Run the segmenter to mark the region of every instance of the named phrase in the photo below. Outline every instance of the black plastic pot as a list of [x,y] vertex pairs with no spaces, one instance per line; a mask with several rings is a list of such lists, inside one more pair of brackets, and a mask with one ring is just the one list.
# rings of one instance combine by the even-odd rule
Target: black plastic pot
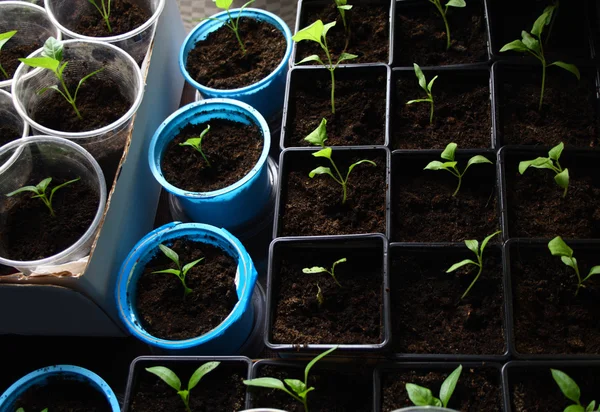
[[[485,269],[480,278],[462,302],[467,313],[463,316],[458,308],[461,296],[473,280],[476,273],[460,276],[456,273],[446,273],[447,268],[464,259],[475,259],[474,253],[468,250],[464,243],[454,244],[419,244],[393,243],[390,247],[390,275],[392,338],[392,358],[404,361],[503,361],[509,358],[507,306],[508,299],[505,274],[503,268],[503,249],[498,237],[491,240],[484,252],[484,265],[493,258],[500,268],[500,279],[491,280]],[[431,353],[399,352],[397,347],[406,347],[404,335],[416,346],[418,336],[423,336],[422,343],[426,344],[430,341],[429,336],[444,336],[447,329],[456,329],[464,326],[465,333],[472,333],[473,338],[466,337],[462,340],[454,341],[448,339],[444,342],[448,350]],[[503,341],[503,349],[496,353],[470,354],[462,353],[465,349],[457,348],[462,344],[466,347],[476,347],[489,339],[489,335],[479,338],[479,333],[485,333],[487,327],[488,332],[497,328],[501,329],[499,340]],[[434,313],[425,314],[416,310],[420,307],[439,308],[439,311],[447,311],[449,306],[457,307],[455,314],[444,322],[443,316],[439,324],[435,324],[441,316],[431,319]],[[430,288],[420,286],[419,279],[411,275],[415,258],[422,264],[428,262],[426,278]],[[496,321],[489,318],[489,311],[478,316],[478,311],[484,311],[483,305],[490,306],[489,300],[495,298],[499,306]],[[402,307],[415,319],[410,325],[399,323]],[[415,286],[421,290],[421,294],[406,291],[406,295],[402,295],[402,290]],[[451,294],[457,282],[459,291],[454,301]],[[426,296],[428,290],[440,291],[434,299],[430,299],[431,293]],[[413,306],[408,306],[406,299],[411,299],[412,294],[417,303]],[[460,319],[455,323],[449,323],[455,319]]]
[[[440,108],[445,102],[438,97],[440,90],[451,89],[445,95],[449,95],[453,92],[459,96],[463,96],[463,90],[455,90],[455,88],[465,89],[464,91],[472,91],[471,84],[489,87],[490,113],[490,128],[487,132],[488,136],[486,146],[476,147],[466,147],[457,142],[462,149],[492,149],[497,147],[495,121],[496,105],[494,84],[491,80],[490,68],[470,65],[459,65],[422,68],[428,82],[435,76],[439,76],[431,90],[434,97],[434,121],[440,118],[449,117],[443,121],[447,124],[447,141],[440,141],[438,148],[443,149],[449,141],[453,141],[452,133],[454,128],[452,121],[457,114],[448,109]],[[418,80],[412,67],[405,67],[392,69],[392,88],[390,110],[390,125],[391,129],[390,136],[390,148],[407,150],[412,148],[401,145],[399,141],[402,137],[399,128],[400,111],[407,101],[426,97],[423,90],[418,86]],[[398,85],[400,79],[414,83],[414,94],[401,96]],[[465,119],[471,117],[471,122],[478,123],[477,119],[472,118],[471,113],[461,113]],[[429,119],[426,115],[423,120],[424,129],[429,126]],[[429,103],[416,103],[428,107]],[[421,149],[433,149],[424,145]],[[441,136],[444,131],[439,131]]]
[[[267,318],[265,332],[265,343],[268,348],[277,352],[292,355],[297,353],[306,356],[307,353],[317,354],[338,345],[337,350],[331,356],[341,355],[342,352],[380,353],[385,350],[390,340],[390,310],[388,264],[388,252],[387,239],[382,235],[371,235],[341,236],[313,238],[309,237],[276,239],[270,246],[270,261],[267,284]],[[362,264],[362,262],[376,262],[369,265],[380,267],[381,273],[380,285],[379,324],[380,335],[379,342],[370,344],[361,344],[342,342],[321,342],[312,344],[300,343],[276,343],[274,337],[274,323],[276,315],[277,304],[280,294],[281,266],[285,255],[288,259],[297,256],[306,267],[327,265],[331,262],[343,257],[347,257],[348,262],[342,265],[352,265],[352,259],[356,259],[354,264]],[[298,275],[298,283],[314,282],[329,274],[311,275],[300,273]],[[332,307],[328,316],[325,311],[323,318],[334,317],[331,321],[335,324],[337,316],[342,316],[342,308]],[[338,280],[344,287],[349,288],[348,281],[338,275]],[[299,314],[299,325],[306,321],[307,314]],[[322,325],[320,329],[326,329],[326,325]],[[341,263],[337,271],[343,268]],[[310,261],[305,255],[310,255]],[[302,332],[298,326],[298,333]]]
[[[384,408],[384,384],[386,374],[401,371],[414,371],[419,374],[427,374],[430,372],[437,372],[446,374],[436,385],[429,387],[435,397],[438,397],[439,389],[443,379],[461,364],[464,366],[453,396],[450,401],[448,407],[451,408],[457,408],[456,403],[456,397],[464,393],[468,394],[471,390],[475,391],[480,389],[476,382],[472,383],[469,379],[470,386],[467,389],[460,384],[464,381],[466,376],[479,376],[484,373],[491,379],[495,379],[498,386],[498,396],[499,410],[503,411],[507,411],[503,398],[503,380],[501,374],[501,365],[497,363],[477,362],[446,362],[424,363],[409,362],[405,363],[387,363],[378,366],[374,373],[373,400],[374,398],[373,412],[388,412],[408,406],[412,406],[412,404],[400,405],[394,405],[389,408]],[[463,410],[489,412],[493,410],[489,408],[489,405],[475,405],[468,409],[460,409]],[[418,382],[406,382],[413,383],[419,384]]]
[[[562,411],[569,405],[573,405],[562,393],[552,377],[550,368],[561,370],[573,378],[580,387],[582,404],[586,406],[593,399],[598,400],[597,388],[600,383],[598,379],[600,375],[600,361],[549,361],[543,362],[535,361],[513,361],[504,365],[502,372],[504,384],[504,401],[506,405],[506,412],[519,412],[527,410]],[[521,392],[526,391],[521,397],[520,404],[523,399],[532,400],[540,399],[545,400],[549,399],[553,409],[522,409],[514,405],[514,393],[515,385],[520,381],[525,383],[538,384],[544,387],[538,388],[527,387],[521,388]],[[592,385],[586,384],[586,380],[594,381]],[[530,405],[522,405],[526,408]]]
[[[305,81],[315,82],[322,81],[327,84],[327,88],[324,92],[327,96],[327,104],[329,109],[330,72],[321,66],[295,66],[288,72],[281,130],[280,149],[302,146],[297,142],[291,141],[293,122],[296,112],[296,92],[301,89],[300,82]],[[389,124],[390,113],[389,104],[391,93],[391,68],[384,64],[361,64],[359,65],[341,65],[335,70],[336,90],[336,103],[339,92],[339,82],[360,81],[366,80],[376,82],[378,77],[382,79],[377,85],[385,99],[385,112],[380,126],[382,130],[380,142],[376,145],[383,146],[389,145]],[[336,104],[336,114],[332,115],[328,109],[326,118],[330,119],[335,116],[346,117],[344,107]],[[307,87],[303,87],[314,93],[318,93],[318,86],[314,83]],[[371,116],[375,117],[375,113],[366,113],[366,127],[372,122]],[[327,144],[331,145],[331,137],[333,133],[329,124],[328,126],[328,134],[330,138]],[[319,126],[321,118],[314,118],[314,129]],[[349,118],[347,122],[353,122],[354,119]],[[351,146],[351,142],[344,146]],[[307,120],[304,118],[296,120]]]
[[[288,184],[288,176],[291,170],[299,164],[315,168],[319,166],[331,166],[326,159],[316,158],[311,154],[319,150],[311,148],[296,148],[294,149],[287,149],[283,151],[280,157],[279,178],[280,185],[278,190],[275,208],[275,220],[273,234],[273,238],[281,237],[282,227],[282,216],[285,210],[285,206],[287,198]],[[390,220],[389,216],[390,202],[389,186],[390,178],[390,168],[391,156],[389,150],[384,147],[374,147],[370,148],[356,147],[334,147],[332,157],[339,165],[340,159],[343,160],[349,157],[360,156],[361,159],[370,159],[376,156],[384,156],[386,164],[383,177],[386,183],[385,204],[385,235],[389,237],[390,229]],[[332,179],[329,176],[315,176],[315,178],[323,178]],[[354,177],[356,180],[356,171],[353,171]],[[382,167],[379,163],[376,167]],[[341,197],[341,185],[340,187],[340,199]],[[360,165],[355,170],[364,165]],[[309,179],[307,171],[307,179]]]
[[[225,388],[228,382],[224,381],[227,375],[222,373],[223,366],[239,369],[240,372],[244,371],[244,379],[250,378],[252,362],[249,358],[240,356],[220,357],[167,356],[163,357],[157,356],[143,356],[135,359],[130,366],[124,403],[122,408],[122,412],[130,412],[141,373],[148,373],[143,369],[154,366],[164,366],[173,370],[181,380],[182,386],[186,387],[189,378],[195,369],[202,364],[211,361],[220,361],[221,365],[205,376],[191,393],[190,398],[193,398],[198,389],[207,381],[220,378],[220,384],[215,389]],[[186,368],[186,374],[179,374],[177,368]],[[245,403],[241,409],[246,409],[248,404],[247,393],[246,395]]]

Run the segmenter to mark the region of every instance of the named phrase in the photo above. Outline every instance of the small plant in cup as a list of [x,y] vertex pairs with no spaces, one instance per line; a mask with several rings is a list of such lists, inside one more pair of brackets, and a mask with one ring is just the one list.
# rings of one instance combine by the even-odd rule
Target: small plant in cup
[[[4,33],[0,33],[0,50],[1,52],[3,46],[18,32],[15,30],[11,31],[5,32]],[[10,77],[6,71],[2,66],[0,63],[0,71],[4,77],[5,79],[9,79]]]
[[[335,274],[335,268],[339,263],[344,263],[348,260],[344,257],[334,262],[333,263],[330,269],[324,268],[326,267],[321,267],[317,266],[309,268],[303,268],[302,272],[306,274],[313,274],[326,273],[330,275],[338,286],[342,287],[337,278]],[[322,306],[324,302],[324,297],[322,291],[320,287],[317,282],[318,293],[317,291],[317,300],[320,306]]]
[[576,258],[573,255],[573,251],[564,241],[560,236],[557,236],[548,243],[548,248],[553,256],[560,256],[563,263],[574,270],[577,277],[578,283],[575,295],[576,297],[581,287],[585,288],[584,283],[594,275],[600,274],[600,266],[595,266],[591,268],[587,276],[582,279]]
[[239,21],[242,13],[245,8],[252,4],[256,0],[251,0],[244,4],[240,9],[236,18],[234,19],[231,15],[229,10],[234,0],[213,0],[218,8],[226,11],[229,18],[225,21],[215,18],[206,18],[202,20],[210,20],[222,22],[227,27],[234,33],[239,44],[243,54],[245,55],[247,51],[239,33]]
[[183,143],[178,144],[181,146],[188,146],[192,147],[199,152],[206,162],[209,168],[211,165],[208,159],[202,150],[202,141],[204,137],[210,130],[210,125],[206,125],[208,126],[201,132],[200,137],[188,139]]
[[466,7],[465,0],[449,0],[443,8],[440,0],[427,0],[434,5],[440,14],[444,22],[446,31],[446,41],[447,39],[446,47],[447,51],[450,47],[451,43],[451,39],[450,30],[447,18],[448,7],[462,8]]
[[564,412],[591,412],[598,411],[596,408],[596,401],[592,400],[585,408],[580,401],[581,392],[579,387],[576,382],[565,373],[556,369],[551,369],[551,373],[554,380],[557,384],[565,397],[573,402],[573,404],[564,409]]
[[549,157],[539,157],[535,159],[526,161],[521,161],[519,164],[519,172],[522,176],[529,167],[541,169],[549,169],[555,173],[554,179],[557,185],[564,189],[563,198],[566,197],[569,184],[569,173],[568,168],[562,168],[559,162],[559,160],[564,148],[564,144],[562,142],[551,149],[548,153]]
[[104,20],[106,24],[108,31],[112,34],[112,29],[109,21],[111,9],[111,0],[99,0],[100,4],[95,0],[88,0],[98,11]]
[[52,206],[52,201],[55,193],[60,189],[66,186],[76,182],[80,180],[80,177],[66,182],[54,187],[50,192],[49,197],[47,191],[52,180],[51,176],[43,180],[35,186],[25,186],[10,193],[6,194],[7,197],[11,197],[18,194],[28,192],[34,193],[33,198],[39,198],[46,206],[49,210],[52,217],[55,217],[55,212]]
[[159,248],[165,256],[175,263],[178,269],[167,269],[151,272],[154,274],[173,274],[179,278],[184,288],[184,298],[190,293],[192,292],[192,289],[187,286],[186,282],[186,278],[187,274],[195,265],[204,260],[204,257],[196,260],[187,264],[182,267],[180,262],[179,255],[173,250],[163,244],[159,244]]
[[410,105],[416,103],[426,102],[430,104],[430,124],[434,123],[433,122],[434,108],[434,102],[432,94],[432,88],[433,84],[438,77],[437,75],[433,77],[429,83],[427,83],[425,76],[422,71],[418,64],[414,63],[414,70],[420,86],[423,89],[427,95],[427,99],[422,99],[410,100],[405,104]]
[[444,381],[440,389],[439,398],[434,397],[431,390],[411,383],[406,383],[406,388],[409,398],[414,405],[419,406],[433,406],[446,408],[456,387],[457,383],[462,371],[462,365],[459,365]]

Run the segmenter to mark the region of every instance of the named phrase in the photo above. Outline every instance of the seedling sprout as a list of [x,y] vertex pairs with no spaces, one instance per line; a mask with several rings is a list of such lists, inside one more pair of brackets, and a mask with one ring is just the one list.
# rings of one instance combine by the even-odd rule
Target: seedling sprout
[[449,50],[451,43],[451,39],[450,30],[447,18],[448,7],[464,8],[466,5],[465,0],[450,0],[446,3],[444,9],[442,6],[440,0],[427,0],[434,5],[440,14],[443,19],[445,25],[447,42],[446,49]]
[[582,406],[580,400],[581,392],[579,387],[576,382],[565,373],[556,369],[551,369],[551,373],[553,378],[566,398],[575,403],[564,409],[564,412],[590,412],[599,411],[596,409],[596,401],[592,400],[587,407]]
[[347,23],[346,16],[345,12],[352,9],[353,6],[347,4],[347,0],[334,0],[334,1],[342,19],[342,20],[344,27],[345,32],[348,33],[349,29],[349,27]]
[[181,146],[190,146],[192,147],[199,152],[206,162],[209,168],[211,165],[208,159],[205,155],[202,150],[202,140],[207,133],[208,133],[210,129],[210,125],[206,125],[208,126],[203,130],[198,138],[192,138],[188,139],[183,143],[178,144]]
[[43,180],[35,186],[25,186],[10,193],[6,194],[7,197],[11,197],[17,194],[26,192],[30,192],[35,193],[31,198],[39,198],[46,206],[49,210],[52,217],[55,217],[55,213],[52,204],[53,197],[56,192],[60,189],[68,185],[80,180],[80,177],[66,182],[54,187],[50,192],[49,197],[47,194],[48,187],[53,178],[49,177]]
[[[0,33],[0,50],[1,52],[3,46],[18,32],[15,30],[11,31],[5,32],[4,33]],[[0,70],[2,73],[5,79],[9,79],[10,78],[8,74],[1,64],[0,65]]]
[[434,397],[431,390],[411,383],[406,383],[406,388],[409,398],[414,405],[419,406],[433,406],[446,408],[456,387],[457,383],[462,371],[462,365],[459,365],[444,381],[440,389],[439,398]]
[[560,236],[557,236],[548,243],[548,248],[553,256],[560,256],[562,261],[566,266],[570,267],[575,271],[578,281],[578,285],[575,294],[576,297],[581,287],[585,288],[584,283],[594,275],[600,274],[600,266],[595,266],[591,268],[587,276],[582,279],[576,258],[573,255],[573,251],[564,241]]
[[431,90],[434,82],[438,77],[437,75],[433,77],[431,81],[427,83],[425,76],[422,71],[418,64],[414,63],[414,70],[420,86],[425,92],[427,95],[427,99],[421,99],[411,100],[406,103],[408,105],[415,103],[426,102],[430,103],[430,124],[434,123],[433,122],[434,108],[434,102]]
[[[324,267],[320,267],[316,266],[309,268],[303,268],[302,272],[306,274],[313,274],[326,273],[330,275],[338,286],[342,287],[337,278],[335,274],[335,268],[337,264],[344,263],[348,260],[344,257],[334,262],[333,263],[330,269]],[[321,288],[317,282],[318,293],[317,291],[317,300],[320,306],[322,306],[324,302],[324,297]]]
[[213,0],[218,8],[226,11],[228,16],[228,20],[224,21],[220,19],[214,18],[206,18],[206,20],[210,20],[217,21],[224,23],[226,27],[233,31],[239,44],[243,54],[246,55],[246,49],[242,40],[239,33],[239,21],[242,13],[245,8],[252,4],[256,0],[251,0],[246,3],[239,9],[237,17],[234,19],[231,15],[230,10],[229,10],[234,0]]
[[99,6],[96,0],[88,0],[98,11],[104,20],[107,26],[108,31],[112,33],[112,29],[109,21],[111,8],[111,0],[100,0],[100,4]]
[[176,264],[177,269],[168,269],[157,271],[151,273],[158,274],[172,274],[178,277],[181,281],[184,288],[184,297],[191,293],[192,289],[189,288],[186,283],[186,278],[187,274],[195,265],[204,260],[204,257],[196,260],[185,265],[182,268],[180,263],[179,256],[176,252],[163,244],[159,244],[159,247],[163,254]]
[[530,167],[541,169],[549,169],[555,172],[554,179],[557,185],[564,189],[563,198],[566,197],[569,184],[569,173],[568,168],[562,168],[559,162],[560,157],[564,148],[564,144],[561,142],[550,150],[547,158],[541,157],[527,161],[521,161],[519,164],[519,173],[524,174],[526,170]]

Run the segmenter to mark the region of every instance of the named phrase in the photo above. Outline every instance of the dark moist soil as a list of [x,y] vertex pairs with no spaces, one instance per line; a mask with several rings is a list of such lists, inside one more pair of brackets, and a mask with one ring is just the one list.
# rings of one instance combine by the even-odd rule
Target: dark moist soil
[[[97,10],[90,4],[82,3],[81,7],[86,9],[85,14],[80,10],[75,10],[77,14],[77,18],[72,17],[69,21],[75,23],[71,29],[74,32],[91,37],[102,37],[115,36],[129,32],[144,24],[151,16],[151,12],[138,5],[136,1],[122,0],[112,0],[109,21],[112,31],[109,31],[105,21]],[[100,1],[96,2],[100,5]]]
[[[450,408],[462,411],[483,411],[490,412],[503,410],[500,377],[500,371],[490,368],[470,368],[464,367],[448,406]],[[441,385],[454,368],[442,372],[422,370],[387,370],[383,372],[382,381],[382,411],[387,412],[413,405],[409,398],[405,387],[408,382],[431,389],[435,397],[439,392]]]
[[61,378],[50,378],[45,386],[35,386],[27,390],[15,403],[13,409],[24,408],[25,411],[41,411],[47,407],[49,411],[56,412],[110,412],[112,409],[104,396],[97,390],[88,384],[78,381]]
[[[382,253],[381,248],[357,249],[310,249],[294,248],[283,251],[281,266],[275,277],[273,296],[273,342],[291,344],[325,344],[329,343],[348,344],[376,344],[383,342],[383,313],[382,282],[383,278],[381,257]],[[342,286],[338,286],[329,274],[302,274],[302,268],[317,266],[330,268],[333,262],[345,257],[347,261],[336,266],[335,271],[336,277]],[[318,291],[317,283],[321,289],[324,299],[323,305],[319,306],[316,296]]]
[[[36,198],[31,198],[31,192],[14,195],[6,214],[6,220],[0,230],[0,234],[7,257],[13,260],[25,261],[43,259],[54,255],[66,249],[75,243],[87,231],[95,216],[98,208],[99,197],[97,193],[80,181],[68,185],[56,191],[52,201],[52,206],[56,215],[52,217],[49,210],[41,200]],[[69,176],[69,178],[54,178],[50,184],[47,193],[53,188],[78,176]],[[32,178],[24,185],[36,185],[48,176]]]
[[[219,366],[204,377],[191,393],[189,400],[191,410],[196,412],[203,411],[236,411],[243,410],[245,405],[246,386],[242,382],[247,376],[247,365],[239,362],[222,362]],[[186,412],[185,407],[179,395],[163,381],[140,367],[137,371],[137,380],[130,408],[131,412]],[[194,372],[204,362],[197,362],[191,361],[184,364],[180,362],[175,365],[162,363],[154,365],[144,365],[144,367],[159,366],[166,366],[175,372],[182,382],[187,382]]]
[[43,46],[41,43],[37,42],[26,44],[21,44],[11,45],[17,37],[18,33],[5,44],[0,53],[0,63],[10,77],[8,79],[4,77],[4,75],[0,70],[0,81],[6,80],[11,79],[20,63],[19,58],[25,58],[33,52]]
[[[600,283],[593,277],[585,283],[586,287],[581,289],[576,297],[577,281],[575,272],[561,262],[560,257],[551,257],[546,247],[537,248],[513,247],[511,254],[511,271],[514,300],[515,336],[517,352],[525,354],[600,354],[600,325],[597,318],[600,308]],[[598,252],[573,248],[582,276],[585,277],[593,266],[598,264]]]
[[510,237],[545,238],[552,238],[559,235],[565,238],[600,238],[600,210],[598,206],[600,199],[600,173],[593,165],[597,162],[596,158],[572,158],[560,159],[561,167],[569,169],[570,180],[567,195],[563,198],[563,190],[554,182],[554,174],[551,170],[529,168],[522,176],[518,171],[518,162],[524,160],[531,160],[545,153],[532,153],[528,155],[511,156],[507,158],[506,165],[508,224]]
[[598,148],[598,101],[596,97],[595,73],[583,71],[580,82],[570,73],[558,68],[552,67],[547,69],[546,85],[542,110],[539,112],[539,101],[541,89],[541,68],[533,65],[529,71],[520,71],[507,69],[499,66],[500,92],[500,125],[505,144],[534,145],[539,144],[553,147],[562,141],[567,145],[591,148]]
[[[514,412],[561,412],[574,403],[563,395],[553,378],[549,367],[540,367],[538,368],[518,368],[509,370],[510,398],[511,407]],[[575,380],[581,391],[581,404],[586,406],[593,400],[597,400],[597,389],[600,384],[598,367],[587,366],[578,368],[561,367],[557,368]]]
[[253,19],[242,17],[239,21],[239,33],[247,51],[244,55],[233,31],[225,26],[209,34],[207,38],[197,43],[187,56],[186,69],[192,78],[202,85],[217,89],[231,89],[244,87],[258,82],[266,77],[275,70],[285,56],[286,42],[282,33],[273,25]]
[[430,124],[430,103],[421,103],[405,104],[409,100],[426,98],[424,91],[420,88],[413,70],[404,72],[396,72],[398,79],[396,83],[396,107],[393,128],[393,149],[443,149],[451,141],[457,143],[460,148],[491,148],[491,108],[488,72],[465,71],[461,72],[424,72],[429,82],[437,73],[440,77],[436,81],[432,89],[434,100],[434,115],[433,124]]
[[474,254],[466,249],[459,253],[442,250],[435,252],[431,250],[418,251],[398,248],[394,253],[391,278],[392,314],[392,335],[393,353],[501,355],[505,350],[504,328],[503,324],[504,314],[502,277],[502,260],[499,252],[488,245],[484,253],[484,267],[482,275],[462,302],[461,297],[473,280],[477,273],[477,268],[471,265],[462,268],[450,274],[445,272],[451,265],[465,259],[474,259]]
[[337,69],[335,80],[335,114],[331,114],[331,80],[327,71],[299,71],[294,73],[294,86],[291,92],[285,142],[287,147],[300,146],[312,146],[303,139],[318,127],[323,118],[327,119],[328,146],[349,145],[383,145],[385,141],[386,125],[386,69],[377,67],[366,69],[362,71]]
[[[334,370],[315,367],[311,369],[307,386],[316,388],[308,396],[308,407],[311,412],[370,412],[372,408],[373,383],[372,376],[372,368],[362,367],[343,367],[339,366]],[[280,409],[290,412],[304,412],[302,405],[280,390],[259,388],[250,388],[253,408],[266,407]],[[304,381],[304,366],[295,368],[282,366],[274,366],[268,365],[260,368],[257,377],[273,377],[281,380],[290,378]]]
[[355,153],[334,151],[332,157],[344,177],[350,164],[365,159],[373,161],[378,165],[362,164],[355,167],[350,176],[346,203],[342,204],[343,193],[342,186],[337,183],[328,175],[317,175],[311,179],[308,172],[319,166],[331,167],[326,158],[315,158],[308,152],[302,152],[286,158],[288,170],[283,177],[279,232],[281,236],[294,236],[372,233],[385,233],[386,229],[386,157],[381,152],[361,151]]
[[396,34],[394,46],[395,50],[394,63],[396,65],[412,67],[415,62],[421,66],[430,66],[484,62],[488,60],[486,25],[481,1],[470,1],[465,8],[449,8],[447,15],[451,34],[451,45],[449,50],[445,49],[447,44],[445,26],[441,16],[433,4],[426,4],[421,6],[407,5],[409,6],[398,5],[396,9]]
[[21,138],[24,130],[16,128],[12,125],[6,124],[0,124],[0,147],[14,140]]
[[[342,64],[369,63],[387,63],[389,59],[389,0],[386,6],[374,5],[358,5],[354,4],[351,10],[345,12],[347,24],[350,28],[350,40],[348,40],[344,27],[343,21],[335,4],[319,5],[308,5],[304,2],[305,16],[302,23],[304,28],[319,19],[325,24],[335,21],[336,25],[327,32],[327,42],[333,62],[337,62],[340,54],[344,52],[358,55],[358,58],[342,62]],[[323,50],[317,43],[310,41],[304,41],[297,44],[296,63],[309,55],[318,54],[323,62],[328,63],[326,55]],[[319,64],[315,62],[311,64]]]
[[[209,192],[227,187],[239,181],[251,171],[257,163],[263,148],[263,136],[259,128],[254,124],[249,125],[222,119],[214,119],[207,123],[191,124],[184,126],[169,144],[162,159],[161,168],[166,180],[177,188],[194,192]],[[210,168],[201,154],[192,146],[179,146],[190,138],[197,138],[206,128],[210,124],[210,130],[202,140],[202,150],[210,163]]]
[[[433,155],[429,158],[422,157],[417,161],[396,155],[393,161],[393,173],[395,177],[392,189],[392,237],[394,241],[411,242],[461,242],[468,238],[482,240],[499,228],[496,188],[496,167],[491,164],[478,164],[471,166],[463,177],[461,187],[456,196],[452,196],[458,184],[458,179],[445,170],[435,171],[422,169],[431,161],[442,159],[437,155]],[[457,156],[458,166],[462,173],[469,157]]]
[[184,239],[178,239],[172,244],[166,244],[178,254],[182,267],[186,264],[203,257],[204,259],[187,272],[186,284],[193,291],[184,298],[183,285],[177,276],[169,274],[157,274],[151,272],[167,269],[176,269],[176,265],[157,249],[157,254],[147,264],[137,284],[137,297],[136,306],[142,327],[151,335],[162,339],[181,340],[198,337],[215,328],[230,314],[238,299],[234,282],[237,268],[235,260],[221,249],[204,243],[195,242]]

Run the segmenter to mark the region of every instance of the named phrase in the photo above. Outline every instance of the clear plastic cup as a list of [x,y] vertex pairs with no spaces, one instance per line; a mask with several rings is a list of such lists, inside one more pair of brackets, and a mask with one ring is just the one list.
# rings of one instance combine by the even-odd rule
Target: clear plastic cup
[[134,0],[134,3],[144,10],[150,11],[151,16],[144,24],[129,32],[120,35],[103,37],[92,37],[77,33],[72,30],[81,16],[99,12],[96,9],[89,1],[83,0],[45,0],[45,6],[49,18],[55,26],[59,28],[66,38],[72,38],[82,40],[92,40],[110,43],[124,50],[132,56],[140,66],[144,58],[147,53],[156,28],[156,24],[164,8],[165,0]]
[[3,195],[18,189],[28,183],[29,177],[38,171],[43,169],[43,174],[53,178],[79,176],[82,183],[93,189],[98,194],[99,200],[98,206],[94,219],[85,233],[74,244],[57,254],[43,259],[31,261],[21,261],[13,260],[7,257],[4,240],[0,238],[0,264],[13,267],[26,275],[44,270],[44,267],[53,266],[75,261],[89,255],[90,250],[103,215],[106,203],[106,186],[104,176],[98,164],[92,156],[80,146],[66,139],[48,136],[33,136],[16,140],[5,145],[0,148],[0,225],[5,225],[8,209],[15,198],[9,198]]
[[15,139],[23,137],[27,137],[29,133],[29,127],[27,123],[20,117],[13,104],[12,98],[10,94],[5,91],[0,89],[0,124],[4,125],[11,126],[21,131],[21,135],[15,137]]
[[[54,37],[60,40],[62,35],[60,31],[50,20],[44,8],[28,2],[22,1],[0,1],[0,33],[17,30],[17,34],[10,40],[10,44],[16,45],[27,44],[36,42],[42,45],[48,37]],[[0,81],[0,89],[9,90],[13,79]],[[8,48],[8,43],[4,47]]]

